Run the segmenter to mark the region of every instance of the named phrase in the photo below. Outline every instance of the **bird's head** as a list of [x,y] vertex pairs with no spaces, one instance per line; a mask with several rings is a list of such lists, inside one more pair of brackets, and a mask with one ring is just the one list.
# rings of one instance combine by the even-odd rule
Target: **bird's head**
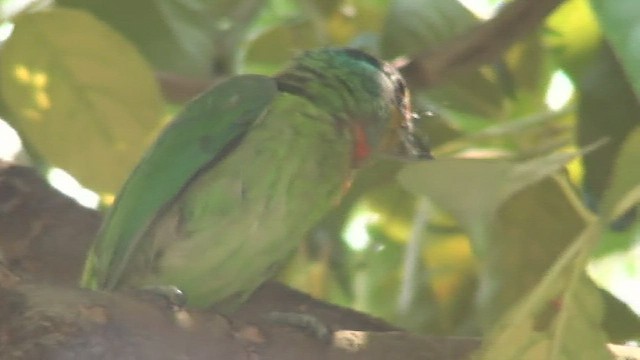
[[291,66],[276,77],[280,90],[304,97],[331,113],[341,128],[346,127],[350,132],[354,142],[354,159],[358,164],[376,150],[416,158],[429,159],[431,155],[428,148],[415,133],[408,89],[404,80],[398,71],[390,64],[382,61],[360,50],[349,48],[326,48],[305,52],[296,58]]

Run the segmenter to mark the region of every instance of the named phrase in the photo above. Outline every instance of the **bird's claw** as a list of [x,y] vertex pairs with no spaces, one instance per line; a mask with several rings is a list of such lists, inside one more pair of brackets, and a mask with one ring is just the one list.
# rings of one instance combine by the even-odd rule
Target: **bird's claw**
[[186,305],[187,301],[187,297],[185,293],[175,286],[171,285],[151,285],[138,289],[146,294],[150,294],[162,300],[173,311],[178,311],[183,309]]
[[274,311],[264,315],[265,319],[271,322],[290,326],[301,329],[311,335],[315,338],[325,343],[331,343],[332,333],[328,327],[323,322],[313,315],[293,312],[282,312]]

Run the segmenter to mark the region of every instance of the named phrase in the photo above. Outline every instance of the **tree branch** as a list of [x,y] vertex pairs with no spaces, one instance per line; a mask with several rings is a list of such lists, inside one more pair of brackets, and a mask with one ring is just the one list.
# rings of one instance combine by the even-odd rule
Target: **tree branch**
[[565,0],[516,0],[506,4],[494,18],[481,24],[455,39],[446,43],[438,49],[426,52],[413,59],[402,68],[403,73],[413,87],[431,87],[445,82],[456,74],[473,69],[485,64],[497,61],[502,54],[517,41],[532,33],[555,8]]

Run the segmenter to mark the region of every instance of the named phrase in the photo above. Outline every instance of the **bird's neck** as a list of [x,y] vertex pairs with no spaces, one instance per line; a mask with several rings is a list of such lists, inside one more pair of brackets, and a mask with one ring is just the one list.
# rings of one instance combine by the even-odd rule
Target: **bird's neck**
[[305,98],[317,106],[328,112],[338,121],[353,119],[370,119],[375,122],[374,117],[386,116],[387,110],[382,100],[381,91],[377,86],[367,86],[358,82],[350,81],[349,73],[339,69],[326,69],[321,66],[313,66],[313,64],[299,63],[276,76],[278,90]]

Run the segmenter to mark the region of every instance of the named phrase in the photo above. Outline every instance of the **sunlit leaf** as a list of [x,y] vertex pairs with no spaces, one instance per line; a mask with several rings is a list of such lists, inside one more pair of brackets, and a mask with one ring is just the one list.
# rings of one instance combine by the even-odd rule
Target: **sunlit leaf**
[[86,186],[102,192],[116,192],[131,170],[159,124],[162,108],[160,95],[152,73],[147,64],[127,41],[107,26],[82,10],[58,10],[28,14],[16,19],[15,31],[2,50],[1,77],[0,85],[4,99],[14,116],[12,124],[31,147],[54,165],[63,168],[77,178]]
[[542,157],[519,163],[514,161],[502,159],[497,160],[465,159],[441,159],[436,161],[411,164],[405,167],[399,174],[399,180],[408,190],[416,194],[427,196],[444,209],[450,212],[469,231],[475,233],[486,226],[493,217],[498,207],[513,194],[527,186],[557,171],[575,157],[577,153],[557,153]]
[[507,184],[506,178],[513,167],[513,162],[506,160],[441,159],[436,161],[422,163],[410,164],[399,173],[399,181],[411,192],[426,196],[439,206],[451,213],[455,218],[469,230],[485,225],[491,218],[502,199],[501,193]]
[[50,6],[50,1],[46,0],[2,0],[0,3],[0,22],[8,21],[13,18],[17,16],[21,13],[26,12],[37,11],[46,8]]
[[385,186],[381,186],[368,194],[364,198],[364,202],[369,209],[377,214],[378,219],[376,222],[381,225],[381,230],[390,239],[404,244],[408,239],[415,210],[415,197],[395,182]]
[[550,48],[551,52],[556,58],[565,71],[575,77],[583,72],[585,63],[589,61],[591,56],[600,45],[601,37],[601,31],[589,4],[589,0],[568,0],[561,4],[547,19],[544,30],[544,34],[545,44]]

